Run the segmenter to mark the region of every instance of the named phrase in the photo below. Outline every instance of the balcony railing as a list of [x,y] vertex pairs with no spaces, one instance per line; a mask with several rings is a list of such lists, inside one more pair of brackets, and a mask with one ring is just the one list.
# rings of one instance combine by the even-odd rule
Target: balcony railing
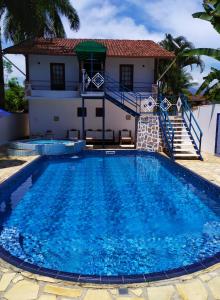
[[[52,87],[51,81],[47,80],[32,80],[29,82],[31,85],[31,89],[34,90],[57,90],[53,88]],[[58,90],[69,91],[79,91],[80,89],[81,83],[80,85],[79,81],[65,81],[63,88]]]
[[39,97],[48,95],[54,96],[55,91],[60,94],[66,94],[70,95],[70,91],[74,95],[80,95],[81,93],[100,92],[104,92],[107,88],[113,90],[117,92],[127,92],[136,93],[140,94],[143,98],[148,96],[148,95],[152,94],[152,84],[144,82],[133,82],[133,87],[131,91],[126,90],[122,90],[122,85],[117,81],[113,79],[109,79],[110,77],[106,75],[106,77],[103,72],[97,72],[99,73],[89,74],[85,73],[83,79],[82,77],[82,82],[78,81],[65,81],[65,84],[61,85],[60,84],[60,88],[54,88],[50,80],[31,80],[26,83],[26,96],[37,96]]

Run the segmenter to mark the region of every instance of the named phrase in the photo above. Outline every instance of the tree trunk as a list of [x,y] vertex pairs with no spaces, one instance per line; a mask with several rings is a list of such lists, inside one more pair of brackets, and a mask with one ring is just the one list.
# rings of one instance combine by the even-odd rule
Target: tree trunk
[[0,108],[4,108],[5,104],[5,98],[4,81],[4,73],[3,60],[2,47],[1,30],[1,26],[0,29]]

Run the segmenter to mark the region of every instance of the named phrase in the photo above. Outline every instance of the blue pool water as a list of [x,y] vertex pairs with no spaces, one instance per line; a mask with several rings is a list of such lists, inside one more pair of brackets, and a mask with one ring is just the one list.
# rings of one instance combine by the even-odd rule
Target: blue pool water
[[34,140],[31,140],[24,142],[28,144],[40,145],[44,145],[51,144],[49,145],[53,144],[51,145],[56,144],[70,144],[74,143],[72,141],[64,140],[45,139],[41,139],[37,140],[38,139]]
[[127,156],[93,156],[45,159],[38,163],[37,168],[15,185],[16,189],[2,195],[1,214],[2,228],[0,244],[9,252],[25,261],[43,267],[56,270],[83,274],[114,275],[141,274],[168,270],[188,265],[202,260],[215,254],[220,251],[220,195],[207,189],[205,185],[197,182],[195,178],[159,156],[147,155],[131,155]]

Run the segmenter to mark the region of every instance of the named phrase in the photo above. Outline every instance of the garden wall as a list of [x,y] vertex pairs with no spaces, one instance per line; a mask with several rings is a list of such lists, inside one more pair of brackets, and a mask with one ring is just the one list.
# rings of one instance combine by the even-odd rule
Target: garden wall
[[208,153],[215,154],[216,150],[216,145],[217,125],[217,115],[220,114],[220,104],[209,104],[211,105],[206,105],[200,106],[193,111],[194,114],[203,133],[202,146],[202,152],[206,152]]
[[0,145],[7,143],[9,141],[26,137],[30,134],[29,133],[28,114],[23,114],[19,113],[13,114],[14,113],[1,112],[0,110]]

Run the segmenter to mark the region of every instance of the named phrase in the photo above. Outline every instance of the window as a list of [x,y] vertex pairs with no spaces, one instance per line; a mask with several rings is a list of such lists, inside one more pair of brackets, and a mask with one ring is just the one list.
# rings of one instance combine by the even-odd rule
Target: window
[[[83,108],[82,107],[78,107],[77,110],[77,115],[78,117],[82,117],[83,115]],[[84,117],[88,116],[87,115],[87,108],[84,108]]]
[[103,108],[101,107],[97,107],[96,110],[96,117],[103,117]]
[[51,89],[54,90],[65,90],[65,64],[61,63],[52,63],[50,64],[51,82]]
[[131,91],[133,90],[133,80],[134,66],[132,65],[120,65],[120,78],[121,90],[123,90],[123,87]]

